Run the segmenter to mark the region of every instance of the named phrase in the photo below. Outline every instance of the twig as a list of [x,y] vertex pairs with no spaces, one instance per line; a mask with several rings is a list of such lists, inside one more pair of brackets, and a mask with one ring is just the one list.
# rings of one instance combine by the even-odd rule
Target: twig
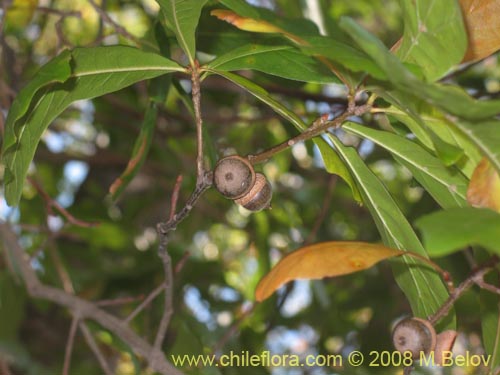
[[11,371],[10,370],[8,362],[4,359],[0,357],[0,373],[3,375],[13,375]]
[[102,307],[107,306],[114,306],[127,304],[132,303],[137,301],[141,301],[144,299],[144,295],[140,295],[138,296],[131,296],[112,299],[102,300],[96,301],[95,304]]
[[[109,371],[109,367],[103,357],[98,348],[95,344],[86,324],[84,322],[80,322],[80,316],[78,311],[73,311],[73,321],[70,330],[64,365],[64,370],[63,375],[68,375],[69,367],[69,362],[70,360],[74,337],[76,333],[76,329],[78,325],[84,334],[84,338],[94,353],[98,361],[106,374],[107,375],[112,375],[112,371]],[[74,295],[75,293],[74,287],[69,274],[64,266],[62,261],[59,255],[57,247],[53,240],[53,233],[49,232],[49,252],[54,263],[59,277],[63,285],[64,291],[69,294]],[[72,347],[68,347],[70,343]],[[89,334],[85,334],[86,331]]]
[[67,293],[57,288],[42,284],[30,264],[25,257],[25,253],[17,241],[17,237],[8,224],[0,221],[0,236],[5,246],[11,253],[24,281],[27,290],[30,295],[35,298],[40,298],[58,304],[78,313],[81,319],[91,319],[112,332],[133,350],[137,354],[143,357],[148,363],[149,367],[163,375],[182,375],[165,357],[163,353],[154,350],[152,346],[138,335],[125,324],[114,316],[102,310],[92,303],[83,299]]
[[49,214],[52,214],[52,208],[56,209],[67,221],[74,225],[82,227],[94,227],[100,224],[96,222],[87,222],[76,218],[72,215],[63,207],[56,201],[50,197],[48,193],[42,188],[41,184],[37,182],[34,178],[28,176],[28,180],[31,184],[37,191],[45,202]]
[[196,202],[204,191],[211,186],[211,174],[205,170],[204,162],[203,139],[203,124],[201,114],[201,95],[200,86],[199,67],[197,62],[191,67],[192,95],[196,127],[196,133],[197,155],[196,160],[197,168],[195,189],[186,203],[179,213],[175,213],[178,197],[176,196],[180,187],[180,183],[178,178],[171,202],[170,215],[169,220],[165,223],[158,223],[157,228],[160,237],[159,250],[159,255],[162,261],[165,275],[164,286],[164,292],[165,296],[164,305],[164,312],[155,338],[154,347],[155,351],[159,351],[164,340],[173,311],[173,283],[172,262],[167,250],[168,240],[168,236],[171,231],[175,230],[178,224],[190,213]]
[[172,220],[176,212],[177,202],[178,202],[179,194],[183,178],[184,177],[180,174],[177,178],[171,198],[170,216],[168,220]]
[[164,283],[162,283],[151,292],[146,299],[139,304],[124,320],[125,323],[128,324],[147,306],[159,295],[164,288],[165,287]]
[[359,116],[367,112],[371,109],[371,105],[364,105],[358,106],[349,104],[348,109],[343,112],[343,113],[329,122],[325,116],[322,116],[313,122],[312,125],[303,132],[296,136],[256,155],[248,155],[247,157],[251,164],[256,164],[265,161],[274,155],[298,143],[315,137],[321,134],[330,128],[339,128],[350,116]]
[[191,254],[189,251],[186,251],[183,255],[181,259],[179,260],[175,266],[174,271],[174,275],[177,275],[183,268]]
[[94,0],[88,0],[94,9],[100,16],[104,22],[110,24],[114,29],[117,34],[121,35],[130,40],[139,46],[141,45],[140,41],[133,35],[127,31],[124,27],[115,22],[98,4],[96,4]]
[[68,340],[66,346],[65,355],[62,374],[64,375],[68,375],[69,373],[71,358],[73,350],[74,341],[79,323],[79,318],[75,315],[73,318],[68,336]]
[[61,45],[72,46],[71,42],[66,38],[65,33],[63,29],[63,23],[66,18],[71,17],[75,17],[81,19],[82,15],[80,11],[67,11],[41,6],[43,7],[37,7],[36,11],[43,13],[59,16],[58,20],[55,24],[56,33],[59,41],[58,45],[58,49],[60,49]]
[[481,288],[489,291],[495,294],[496,294],[500,295],[500,288],[488,283],[483,280],[476,280],[475,283]]
[[478,268],[466,279],[451,292],[449,297],[434,314],[428,317],[429,322],[434,325],[441,319],[446,316],[454,304],[463,294],[468,289],[479,281],[482,281],[485,275],[494,269],[496,265],[499,261],[498,257],[495,256],[483,264]]
[[97,344],[95,340],[87,326],[83,322],[78,326],[83,334],[86,341],[92,351],[96,357],[102,369],[106,375],[113,375],[114,373],[109,367],[109,365],[99,349]]
[[159,254],[162,260],[165,276],[163,285],[164,293],[164,309],[163,313],[158,329],[153,346],[155,351],[160,351],[167,332],[168,326],[170,322],[171,317],[173,313],[173,284],[172,267],[171,260],[170,256],[166,250]]
[[63,17],[61,18],[72,17],[81,18],[82,16],[80,11],[68,11],[47,7],[39,6],[34,10],[44,13],[57,15]]
[[[74,288],[69,274],[64,266],[57,248],[55,245],[53,238],[49,237],[48,243],[48,252],[51,259],[54,264],[56,271],[63,286],[64,291],[71,294],[75,294]],[[49,232],[49,236],[52,236],[52,233]]]

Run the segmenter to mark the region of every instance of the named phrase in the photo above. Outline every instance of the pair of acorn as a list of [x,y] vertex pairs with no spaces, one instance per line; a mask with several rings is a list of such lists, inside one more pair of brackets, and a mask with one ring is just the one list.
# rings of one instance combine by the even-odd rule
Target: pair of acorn
[[224,196],[251,211],[258,211],[269,208],[272,196],[272,189],[270,184],[266,177],[261,173],[256,173],[252,165],[247,159],[237,155],[233,155],[222,158],[216,165],[213,174],[213,179],[214,187]]

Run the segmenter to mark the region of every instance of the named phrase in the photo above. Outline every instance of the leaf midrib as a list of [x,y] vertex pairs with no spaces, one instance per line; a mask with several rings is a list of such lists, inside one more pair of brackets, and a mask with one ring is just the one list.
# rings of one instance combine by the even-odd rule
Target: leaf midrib
[[181,29],[177,15],[176,8],[177,2],[174,0],[170,0],[170,2],[172,9],[172,17],[174,21],[175,27],[176,28],[179,40],[180,40],[184,50],[188,56],[191,63],[193,63],[193,58],[190,51]]
[[243,54],[237,55],[225,60],[218,62],[215,60],[213,61],[218,63],[214,65],[210,62],[207,66],[214,69],[221,66],[222,65],[229,63],[241,58],[272,52],[282,51],[286,50],[293,49],[293,47],[285,46],[281,46],[277,47],[271,47],[257,51],[247,51]]

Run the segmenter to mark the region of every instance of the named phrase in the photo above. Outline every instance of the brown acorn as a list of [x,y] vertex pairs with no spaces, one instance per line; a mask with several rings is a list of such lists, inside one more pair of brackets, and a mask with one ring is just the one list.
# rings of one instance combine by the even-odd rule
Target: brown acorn
[[250,211],[258,211],[269,208],[272,196],[272,189],[270,183],[264,175],[260,173],[256,173],[256,179],[254,184],[250,190],[244,196],[234,201]]
[[420,318],[412,317],[401,320],[394,328],[392,338],[395,349],[402,353],[410,351],[413,359],[419,359],[422,352],[426,355],[435,349],[437,340],[437,336],[434,328],[430,322]]
[[214,168],[213,180],[215,188],[228,199],[236,199],[241,197],[248,193],[254,184],[256,179],[255,172],[248,160],[237,155],[233,155],[221,159]]

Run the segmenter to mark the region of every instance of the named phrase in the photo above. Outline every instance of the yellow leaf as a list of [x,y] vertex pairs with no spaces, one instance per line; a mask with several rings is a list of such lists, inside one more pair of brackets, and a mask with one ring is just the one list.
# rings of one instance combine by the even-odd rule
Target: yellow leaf
[[284,33],[284,30],[278,27],[273,25],[266,21],[253,19],[251,18],[242,17],[231,11],[218,9],[220,10],[212,10],[211,15],[215,16],[221,20],[225,21],[229,23],[242,30],[254,32],[267,33]]
[[7,10],[6,15],[6,24],[8,28],[19,29],[25,27],[31,20],[33,16],[34,12],[38,5],[38,0],[14,0]]
[[467,200],[472,206],[479,207],[489,208],[494,210],[500,212],[500,178],[498,173],[496,170],[486,158],[483,158],[474,171],[470,181],[467,193]]
[[500,0],[460,0],[460,3],[468,35],[469,41],[468,49],[462,62],[468,62],[482,59],[492,54],[500,49]]
[[298,279],[320,279],[326,277],[340,276],[369,268],[380,261],[388,258],[405,254],[404,251],[388,248],[384,246],[362,242],[337,242],[333,241],[320,243],[304,247],[284,257],[259,283],[256,289],[255,296],[257,301],[262,301],[270,296],[275,291],[287,282]]
[[284,30],[279,27],[272,24],[268,22],[263,20],[259,20],[251,18],[243,17],[229,10],[218,9],[216,10],[212,10],[210,14],[217,17],[221,20],[225,21],[242,30],[246,31],[262,33],[278,33],[288,38],[297,44],[302,45],[307,43],[299,37]]

